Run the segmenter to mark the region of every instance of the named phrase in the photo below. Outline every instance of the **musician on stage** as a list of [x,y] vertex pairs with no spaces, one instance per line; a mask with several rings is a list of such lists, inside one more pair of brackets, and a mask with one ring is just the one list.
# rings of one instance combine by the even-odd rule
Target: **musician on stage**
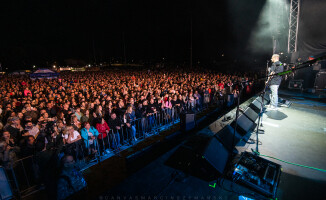
[[[282,76],[276,75],[269,77],[269,82],[271,93],[271,99],[269,107],[269,110],[277,110],[278,104],[278,89],[280,85],[282,80]],[[273,54],[272,59],[271,57],[272,65],[269,71],[269,75],[277,74],[278,73],[283,72],[284,68],[282,63],[279,60],[279,54]]]

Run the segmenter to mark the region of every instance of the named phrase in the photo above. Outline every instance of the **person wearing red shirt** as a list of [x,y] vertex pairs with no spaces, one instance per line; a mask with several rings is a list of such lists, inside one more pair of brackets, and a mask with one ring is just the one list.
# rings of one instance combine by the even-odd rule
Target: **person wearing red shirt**
[[217,85],[222,89],[224,89],[224,82],[221,82]]
[[28,95],[32,96],[32,92],[27,88],[24,90],[24,96],[28,96]]
[[104,153],[104,154],[107,153],[107,154],[110,153],[109,149],[109,137],[107,137],[110,130],[109,126],[108,125],[105,121],[104,118],[99,118],[99,122],[96,125],[96,129],[97,129],[99,133],[98,137],[98,141],[100,149],[101,154]]

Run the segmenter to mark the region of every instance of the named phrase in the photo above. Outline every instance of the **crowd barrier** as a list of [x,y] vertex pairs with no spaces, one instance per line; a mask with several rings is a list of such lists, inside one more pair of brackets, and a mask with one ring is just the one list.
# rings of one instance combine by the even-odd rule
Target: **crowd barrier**
[[21,159],[17,160],[5,168],[5,170],[11,190],[15,196],[19,199],[23,197],[27,194],[36,190],[36,188],[40,187],[41,183],[41,176],[40,171],[38,165],[35,160],[35,156],[31,156]]

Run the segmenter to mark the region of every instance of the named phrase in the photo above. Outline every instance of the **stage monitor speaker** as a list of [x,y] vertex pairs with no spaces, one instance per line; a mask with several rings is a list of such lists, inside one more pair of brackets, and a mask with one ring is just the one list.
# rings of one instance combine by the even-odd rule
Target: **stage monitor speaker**
[[[267,105],[269,102],[269,100],[266,100],[265,96],[263,100],[265,101],[263,101],[264,105]],[[256,100],[261,103],[262,102],[262,98],[261,97],[257,97]]]
[[259,114],[260,113],[261,105],[261,101],[258,101],[257,99],[253,101],[249,106],[249,107],[257,113]]
[[[252,130],[255,125],[256,124],[249,119],[249,118],[244,115],[241,115],[238,117],[236,130],[242,137],[244,136],[251,130]],[[235,128],[236,120],[234,120],[231,124],[232,128]]]
[[182,131],[189,131],[193,129],[194,127],[195,129],[195,114],[193,113],[181,113],[180,116],[180,126]]
[[[233,128],[229,125],[226,126],[216,134],[216,136],[229,152],[235,151],[234,150],[234,148],[241,139],[243,136],[236,131],[234,133],[234,128]],[[234,134],[234,138],[233,136]]]
[[247,117],[253,122],[255,122],[258,117],[259,114],[252,109],[253,108],[248,107],[244,112],[243,114]]
[[206,181],[211,181],[216,180],[217,177],[224,173],[224,170],[229,158],[229,152],[217,138],[200,135],[197,135],[192,137],[184,144],[179,147],[165,163],[167,165],[176,169],[181,170],[187,174],[191,175]]
[[13,194],[8,180],[7,176],[3,167],[0,167],[0,199],[6,199],[4,200],[9,199],[7,200],[12,199],[13,199]]

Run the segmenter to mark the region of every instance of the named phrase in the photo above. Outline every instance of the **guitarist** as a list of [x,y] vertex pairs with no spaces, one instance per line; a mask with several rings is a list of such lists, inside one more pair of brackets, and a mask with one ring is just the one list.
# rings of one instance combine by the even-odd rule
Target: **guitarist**
[[[282,80],[282,76],[276,75],[272,76],[269,76],[268,81],[270,86],[271,92],[271,100],[270,107],[269,105],[270,110],[277,110],[278,102],[278,89],[280,85]],[[271,57],[272,64],[269,75],[277,74],[278,73],[283,72],[284,68],[282,63],[279,60],[279,54],[273,54],[272,59]]]

